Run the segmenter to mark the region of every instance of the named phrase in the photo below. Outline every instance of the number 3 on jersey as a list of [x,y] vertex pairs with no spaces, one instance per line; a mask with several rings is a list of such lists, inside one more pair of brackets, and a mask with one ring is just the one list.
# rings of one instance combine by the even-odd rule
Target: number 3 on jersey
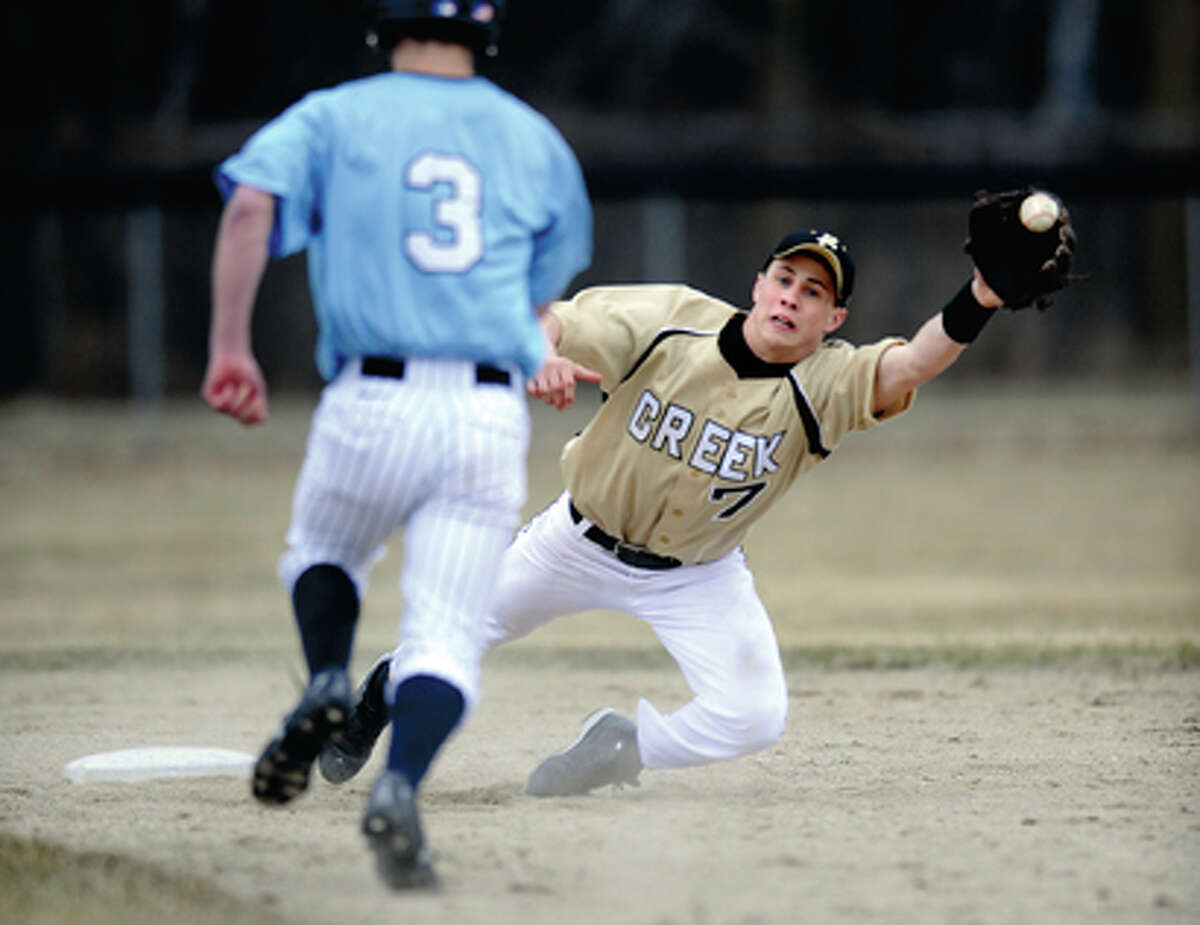
[[405,174],[406,187],[431,192],[439,183],[449,188],[449,195],[437,195],[434,200],[433,215],[435,225],[450,232],[444,239],[425,231],[407,233],[404,240],[405,253],[418,268],[429,273],[465,273],[483,257],[481,178],[476,168],[462,157],[425,152],[408,164]]

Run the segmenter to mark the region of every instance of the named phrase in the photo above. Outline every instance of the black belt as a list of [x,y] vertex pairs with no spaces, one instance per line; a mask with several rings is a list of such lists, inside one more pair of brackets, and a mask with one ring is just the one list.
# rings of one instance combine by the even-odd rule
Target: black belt
[[[617,559],[629,565],[649,570],[666,570],[676,568],[683,564],[678,558],[658,555],[643,548],[631,545],[608,534],[593,522],[584,533],[584,537],[614,554]],[[583,521],[583,516],[569,499],[569,510],[572,520],[577,524]]]
[[[363,375],[400,379],[404,379],[405,367],[405,360],[387,357],[370,356],[362,358],[361,371]],[[510,372],[486,363],[475,364],[475,380],[477,384],[495,384],[510,385],[512,380]]]

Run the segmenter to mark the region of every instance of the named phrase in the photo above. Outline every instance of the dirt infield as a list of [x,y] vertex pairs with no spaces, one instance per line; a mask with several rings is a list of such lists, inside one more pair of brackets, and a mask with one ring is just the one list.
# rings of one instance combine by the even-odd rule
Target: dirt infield
[[[421,799],[444,888],[436,895],[393,896],[378,881],[357,824],[380,757],[341,789],[319,781],[289,808],[260,808],[240,777],[76,785],[62,774],[66,763],[93,752],[153,745],[215,746],[255,753],[296,694],[297,641],[273,575],[304,432],[305,406],[281,406],[268,430],[242,433],[225,422],[173,406],[150,434],[124,409],[27,404],[0,409],[0,504],[6,523],[0,552],[0,919],[21,923],[278,922],[535,923],[1022,922],[1191,923],[1200,917],[1200,445],[1178,389],[1134,395],[1088,390],[933,395],[919,403],[906,427],[853,438],[789,496],[747,546],[763,597],[776,623],[791,690],[788,730],[779,745],[749,758],[686,771],[643,773],[643,787],[547,802],[522,795],[523,780],[541,756],[570,742],[584,714],[604,703],[630,713],[639,695],[670,711],[689,694],[645,627],[620,614],[582,614],[487,656],[481,708],[436,762]],[[391,641],[400,612],[392,552],[377,571],[356,646],[356,675]],[[556,448],[580,417],[541,418],[531,465],[530,511],[557,493]]]
[[[1200,691],[1194,671],[1118,672],[1090,669],[793,670],[790,728],[779,746],[746,760],[682,772],[643,773],[643,787],[543,802],[522,795],[523,779],[540,755],[568,741],[580,716],[602,701],[628,710],[640,693],[668,705],[683,695],[673,671],[656,669],[563,671],[521,664],[518,658],[490,669],[483,707],[438,760],[422,800],[444,888],[437,897],[394,896],[380,884],[356,825],[380,755],[359,777],[338,789],[319,781],[291,807],[276,811],[253,804],[245,779],[228,778],[96,784],[71,784],[61,773],[62,765],[88,751],[137,744],[215,744],[254,752],[292,692],[285,676],[252,663],[191,666],[115,665],[101,670],[5,673],[0,683],[6,746],[0,765],[0,826],[13,836],[146,863],[174,876],[200,878],[249,905],[294,922],[636,923],[845,922],[1195,922],[1200,912]],[[118,893],[116,920],[154,921],[138,917]]]

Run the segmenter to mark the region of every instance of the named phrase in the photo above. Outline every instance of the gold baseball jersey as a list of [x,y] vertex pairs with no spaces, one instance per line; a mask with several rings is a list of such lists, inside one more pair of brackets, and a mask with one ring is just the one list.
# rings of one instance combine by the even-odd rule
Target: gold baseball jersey
[[869,428],[910,408],[915,395],[912,391],[879,415],[872,414],[876,365],[885,350],[905,340],[893,336],[859,348],[841,340],[827,340],[811,355],[796,365],[765,363],[750,351],[741,333],[746,311],[684,285],[626,285],[589,288],[551,308],[563,328],[558,352],[602,374],[603,405],[582,432],[566,444],[562,456],[565,485],[578,511],[609,534],[688,564],[713,560],[740,546],[750,526],[789,488],[797,476],[828,456],[847,432]]

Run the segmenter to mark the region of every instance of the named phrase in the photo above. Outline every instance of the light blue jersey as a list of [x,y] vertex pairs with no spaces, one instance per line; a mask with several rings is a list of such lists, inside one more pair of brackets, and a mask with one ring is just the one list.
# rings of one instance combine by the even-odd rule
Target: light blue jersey
[[307,248],[310,285],[319,329],[315,360],[324,379],[332,379],[347,359],[362,356],[441,356],[497,364],[516,363],[527,377],[538,371],[546,347],[532,307],[556,299],[592,258],[592,214],[578,161],[560,134],[541,114],[483,77],[460,79],[391,72],[311,93],[259,130],[217,169],[217,186],[226,199],[240,183],[274,194],[277,206],[269,253],[278,258]]

